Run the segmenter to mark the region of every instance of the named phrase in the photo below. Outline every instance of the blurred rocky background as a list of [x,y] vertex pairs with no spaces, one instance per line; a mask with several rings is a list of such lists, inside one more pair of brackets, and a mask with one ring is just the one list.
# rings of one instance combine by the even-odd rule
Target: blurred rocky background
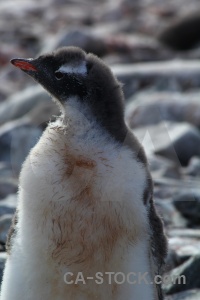
[[[127,123],[143,144],[147,153],[155,187],[154,197],[157,208],[163,219],[169,242],[169,249],[165,274],[170,275],[174,282],[167,282],[163,285],[166,295],[166,300],[191,300],[200,299],[200,101],[200,2],[196,0],[80,0],[9,0],[5,1],[1,0],[0,5],[0,137],[0,278],[1,278],[6,257],[5,248],[6,237],[17,202],[17,194],[18,176],[23,162],[30,149],[37,141],[49,120],[59,113],[45,91],[19,70],[10,65],[9,60],[15,57],[34,57],[41,53],[66,45],[75,45],[96,54],[109,64],[123,85],[126,102],[125,116]],[[178,275],[184,275],[187,282],[175,280]]]

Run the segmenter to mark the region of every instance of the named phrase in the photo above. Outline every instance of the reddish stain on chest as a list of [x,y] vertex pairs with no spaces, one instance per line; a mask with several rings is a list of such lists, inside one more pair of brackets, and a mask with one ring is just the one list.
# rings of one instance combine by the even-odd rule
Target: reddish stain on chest
[[97,164],[96,161],[93,160],[89,158],[85,157],[81,155],[77,156],[69,155],[67,155],[64,161],[66,165],[66,169],[65,173],[67,176],[67,177],[73,174],[73,170],[74,171],[76,167],[80,168],[79,173],[80,175],[84,173],[85,170],[89,170],[93,171]]
[[83,156],[79,156],[75,163],[76,165],[77,166],[81,168],[88,169],[92,170],[96,165],[96,162],[93,160],[86,158]]

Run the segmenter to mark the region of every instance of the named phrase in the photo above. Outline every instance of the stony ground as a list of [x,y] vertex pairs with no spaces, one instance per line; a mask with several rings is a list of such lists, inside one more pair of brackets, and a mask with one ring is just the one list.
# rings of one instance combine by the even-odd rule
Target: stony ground
[[8,60],[14,57],[33,57],[42,52],[49,51],[64,45],[77,45],[100,56],[107,62],[124,85],[124,91],[126,99],[126,121],[143,144],[146,150],[155,186],[154,196],[157,208],[162,216],[169,241],[169,252],[166,267],[166,274],[173,276],[182,275],[186,276],[186,283],[179,284],[178,280],[163,285],[167,300],[191,300],[200,299],[200,134],[200,47],[184,52],[173,51],[160,44],[157,38],[160,32],[174,20],[183,14],[194,11],[200,11],[200,4],[198,0],[158,0],[111,0],[107,1],[83,0],[49,0],[31,1],[9,0],[0,2],[0,34],[1,38],[0,55],[0,205],[0,278],[6,258],[5,247],[6,236],[16,204],[16,195],[20,168],[29,150],[35,143],[44,129],[48,120],[58,112],[46,93],[24,74],[10,65]]

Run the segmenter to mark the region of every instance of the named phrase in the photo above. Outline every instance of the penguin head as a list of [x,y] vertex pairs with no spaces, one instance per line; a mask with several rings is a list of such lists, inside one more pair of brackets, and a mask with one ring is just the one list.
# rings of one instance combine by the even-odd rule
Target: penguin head
[[106,93],[108,86],[112,89],[119,87],[119,84],[110,70],[99,58],[92,54],[86,54],[82,49],[75,47],[63,47],[49,54],[42,55],[35,59],[23,59],[19,58],[11,60],[11,63],[32,77],[46,89],[49,93],[63,104],[63,102],[67,101],[70,97],[77,96],[81,99],[88,99],[90,95],[96,95],[103,92]]
[[87,118],[92,117],[103,128],[119,141],[123,141],[126,134],[126,126],[124,120],[124,97],[121,85],[113,74],[110,69],[101,59],[94,55],[85,53],[82,49],[75,47],[65,47],[34,59],[23,59],[19,58],[11,60],[11,63],[32,77],[36,81],[42,85],[53,98],[59,106],[63,115],[67,115],[69,106],[73,106],[83,113],[87,114]]

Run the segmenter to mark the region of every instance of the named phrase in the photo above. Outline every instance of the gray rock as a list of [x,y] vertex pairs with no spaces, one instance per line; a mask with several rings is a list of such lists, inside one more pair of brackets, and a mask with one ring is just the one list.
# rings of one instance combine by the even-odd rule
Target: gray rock
[[7,258],[7,254],[4,252],[0,252],[0,284],[2,282],[3,272],[5,264]]
[[7,235],[12,222],[12,219],[13,215],[9,214],[7,214],[0,217],[0,243],[1,243],[5,244],[7,239]]
[[29,112],[22,118],[26,118],[24,119],[28,121],[26,122],[29,123],[33,125],[35,125],[42,128],[46,128],[47,124],[47,123],[49,120],[54,121],[56,117],[56,116],[60,115],[59,108],[53,101],[49,101],[47,102],[43,102],[39,103]]
[[169,249],[176,252],[177,258],[180,264],[181,263],[185,262],[187,260],[192,257],[199,254],[200,252],[200,234],[199,230],[182,228],[180,229],[167,229],[167,233],[169,245]]
[[[175,162],[179,167],[187,165],[190,159],[194,156],[200,156],[200,132],[193,126],[189,124],[185,123],[177,123],[163,122],[156,125],[145,127],[135,128],[133,131],[144,146],[148,153],[153,151],[156,154],[163,156]],[[145,142],[146,137],[150,137],[150,141]]]
[[0,178],[0,200],[3,199],[5,199],[9,194],[13,194],[17,192],[18,187],[18,183],[17,179],[10,177],[5,178],[7,177],[3,178]]
[[157,178],[165,177],[174,178],[180,178],[181,175],[180,170],[177,165],[177,164],[172,161],[171,160],[161,156],[157,155],[152,155],[152,154],[148,156],[148,161],[151,173],[154,179]]
[[42,133],[42,129],[37,126],[30,123],[28,119],[21,119],[8,122],[3,126],[0,127],[0,160],[7,162],[12,166],[12,170],[15,174],[19,174],[20,169],[23,162],[28,154],[30,150],[35,144],[38,140]]
[[174,61],[160,62],[155,62],[146,64],[144,63],[124,65],[118,65],[112,66],[112,71],[116,74],[118,78],[124,85],[124,92],[127,99],[137,92],[146,89],[151,89],[159,91],[184,91],[199,88],[200,84],[200,61],[188,61],[172,60]]
[[200,158],[198,157],[192,157],[189,162],[187,167],[183,169],[183,173],[186,175],[188,175],[196,177],[200,177]]
[[4,102],[0,104],[0,124],[19,118],[23,116],[28,112],[29,112],[39,104],[43,103],[47,103],[48,106],[51,102],[50,98],[47,93],[48,92],[44,91],[39,85],[37,86],[32,86],[26,89],[21,92],[15,94]]
[[[189,258],[194,256],[195,255],[199,254],[200,244],[199,238],[191,237],[178,236],[174,236],[170,237],[171,234],[177,234],[177,232],[171,233],[173,232],[167,231],[167,234],[169,238],[169,249],[170,249],[176,252],[177,256],[179,259],[179,261],[183,262]],[[184,229],[181,230],[184,231]]]
[[[27,156],[30,150],[36,144],[40,137],[42,133],[42,129],[35,127],[37,126],[22,126],[22,127],[14,129],[11,133],[11,146],[10,144],[11,155],[10,160],[12,168],[14,174],[18,175],[21,169],[22,164]],[[23,147],[19,146],[23,145]]]
[[169,271],[168,275],[170,279],[168,283],[166,281],[163,285],[166,294],[172,294],[184,291],[189,289],[193,289],[200,288],[200,279],[199,275],[200,265],[200,254],[193,257],[192,257],[184,263],[170,272]]
[[200,298],[200,289],[194,289],[190,290],[174,294],[170,296],[165,297],[164,299],[167,300],[199,300]]
[[189,192],[182,192],[178,195],[176,195],[173,199],[173,203],[176,208],[187,221],[189,227],[198,226],[200,225],[200,192],[195,191],[197,192],[187,191]]
[[[120,54],[120,57],[123,57],[122,64],[133,62],[144,62],[155,61],[165,59],[171,57],[171,52],[165,49],[153,39],[149,37],[135,34],[131,33],[132,34],[126,34],[120,35],[118,34],[107,37],[107,46],[111,53],[116,53]],[[109,62],[107,57],[104,56],[105,62]]]
[[171,199],[157,199],[154,195],[155,203],[156,207],[163,220],[164,224],[166,228],[171,228],[172,226],[180,228],[182,228],[186,227],[187,223],[187,222],[184,218],[174,207]]
[[4,199],[0,201],[0,217],[7,214],[14,214],[15,210],[16,210],[17,200],[17,194],[11,194],[9,195]]
[[184,239],[184,237],[200,239],[200,229],[187,229],[185,228],[184,230],[179,228],[177,229],[170,229],[172,230],[168,231],[168,235],[172,237],[175,236],[183,237]]
[[[175,194],[177,193],[177,189],[179,189],[179,186],[171,184],[171,183],[175,181],[175,179],[168,181],[168,178],[159,178],[155,177],[153,178],[154,184],[154,198],[156,198],[164,200],[170,198]],[[177,181],[180,183],[181,183],[181,181]],[[151,174],[154,175],[154,173]]]
[[56,38],[55,40],[55,36],[51,39],[47,41],[46,40],[42,51],[42,53],[51,51],[49,50],[54,50],[57,48],[65,46],[75,46],[80,47],[86,51],[87,52],[91,52],[99,56],[100,56],[104,55],[107,51],[107,47],[105,39],[99,36],[94,34],[91,30],[91,28],[87,28],[81,27],[83,28],[74,28],[67,30],[62,31],[58,33]]
[[175,195],[179,195],[180,193],[180,191],[187,193],[188,191],[195,192],[199,192],[199,180],[194,180],[194,176],[193,178],[182,177],[181,180],[177,180],[176,178],[170,178],[164,177],[166,178],[154,178],[154,185],[159,188],[161,192],[164,191],[164,192],[160,194],[163,196],[159,196],[157,197],[163,199],[167,198],[171,198],[172,199]]
[[129,102],[126,108],[126,120],[128,124],[131,128],[150,125],[157,124],[165,120],[167,121],[182,122],[187,122],[196,126],[200,128],[200,111],[199,92],[180,93],[176,92],[172,93],[166,92],[162,92],[148,91],[150,92],[139,93],[135,96],[128,99]]
[[172,250],[173,249],[168,249],[168,251],[167,258],[166,258],[164,271],[165,273],[170,271],[180,265],[181,262],[180,259],[177,254],[176,251]]
[[11,168],[8,163],[0,161],[0,178],[6,178],[4,177],[11,178],[13,176],[13,172],[12,172]]
[[161,146],[154,152],[156,153],[167,157],[172,159],[176,159],[174,154],[176,154],[182,166],[183,166],[187,165],[189,161],[193,156],[197,156],[200,155],[200,132],[193,126],[186,123],[181,123],[179,126],[175,125],[171,124],[171,125],[167,127],[169,135],[171,142]]
[[190,13],[183,16],[179,16],[179,18],[175,18],[171,22],[169,26],[162,31],[160,33],[158,37],[160,41],[168,47],[174,49],[181,51],[186,51],[192,48],[193,48],[199,44],[199,38],[200,40],[197,29],[196,32],[194,28],[198,28],[200,25],[200,17],[199,10],[196,10],[192,13]]

